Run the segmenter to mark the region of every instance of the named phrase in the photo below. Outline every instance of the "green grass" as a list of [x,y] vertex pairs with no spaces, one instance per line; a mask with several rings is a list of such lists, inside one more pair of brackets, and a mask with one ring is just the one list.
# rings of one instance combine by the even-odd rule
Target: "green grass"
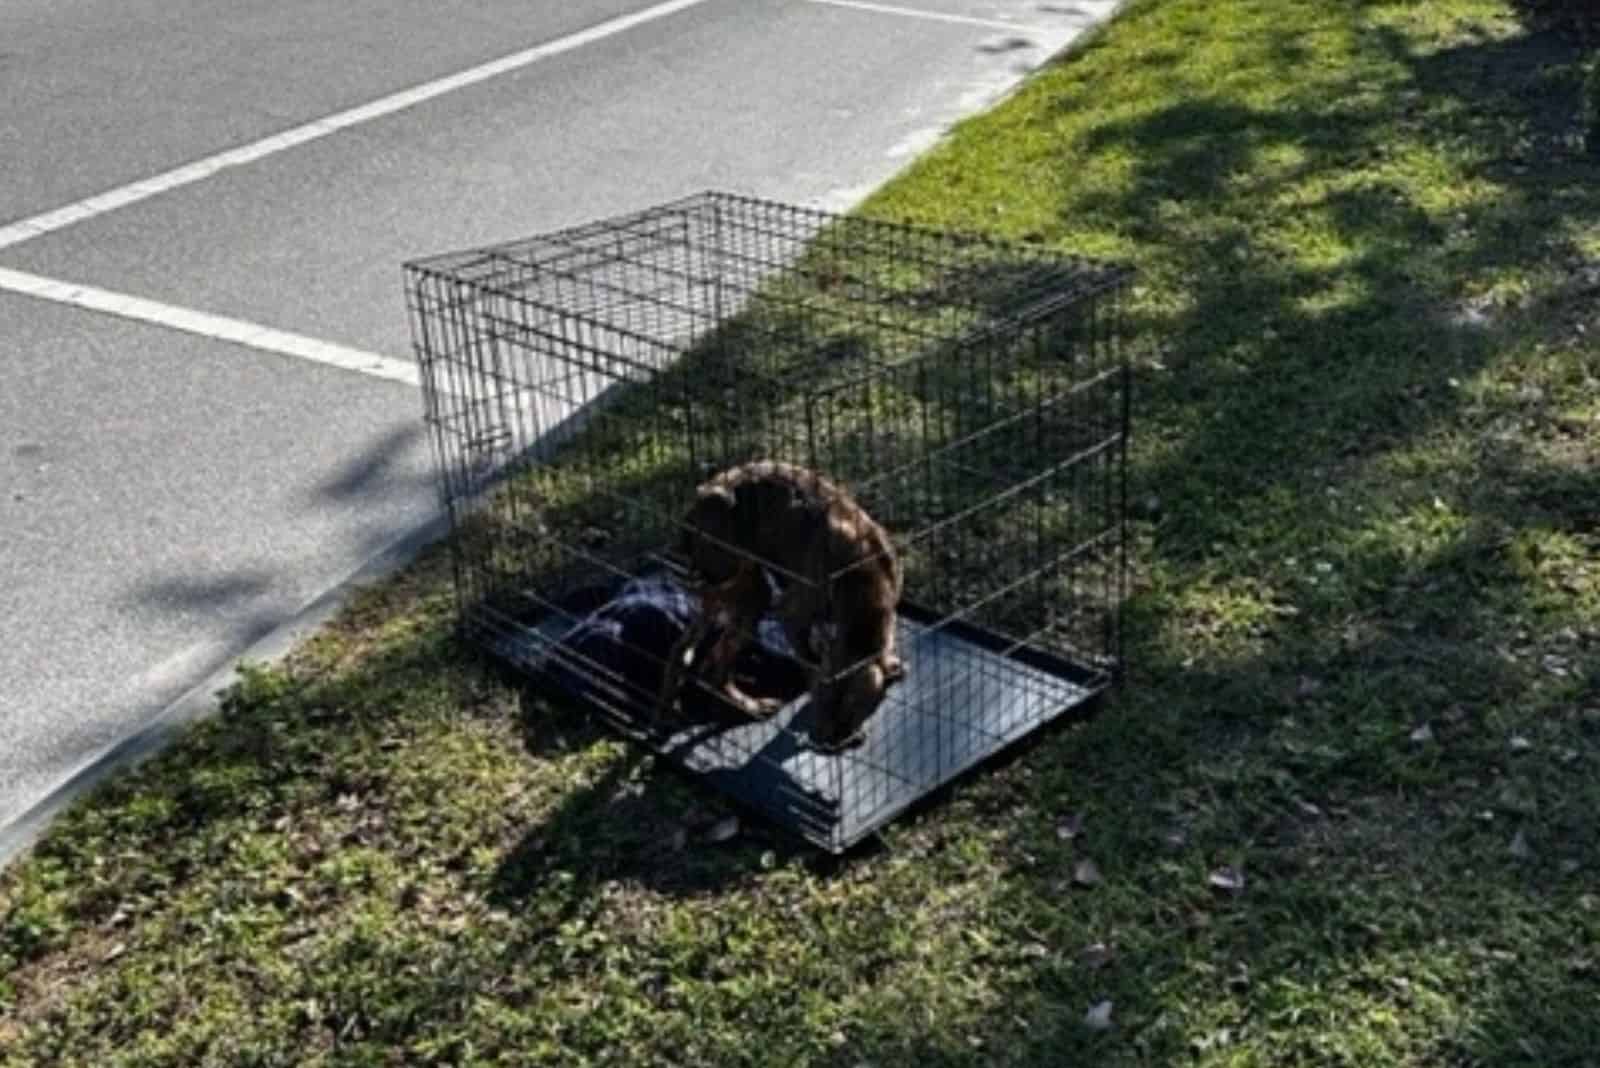
[[[1058,732],[889,831],[878,851],[830,864],[751,830],[728,844],[702,841],[719,805],[588,722],[472,670],[449,636],[448,564],[437,552],[365,596],[281,666],[258,671],[180,745],[71,810],[27,860],[0,876],[0,1064],[552,1063],[829,1065],[1130,1063],[1511,1065],[1600,1064],[1600,168],[1582,152],[1579,58],[1561,38],[1528,34],[1491,0],[1159,0],[1134,4],[1089,50],[1044,72],[995,112],[970,123],[866,205],[872,215],[986,229],[1137,263],[1142,279],[1128,309],[1139,372],[1134,479],[1140,510],[1129,685],[1092,725]],[[1223,864],[1244,872],[1238,893],[1207,885]],[[1090,1005],[1112,1002],[1108,1031],[1083,1025]],[[1073,885],[1084,858],[1103,879]]]

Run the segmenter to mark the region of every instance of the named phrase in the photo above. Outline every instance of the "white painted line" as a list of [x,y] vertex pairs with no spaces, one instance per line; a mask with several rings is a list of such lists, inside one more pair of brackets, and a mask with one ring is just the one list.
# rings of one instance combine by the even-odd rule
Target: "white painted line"
[[1030,27],[1021,24],[931,11],[900,6],[868,2],[864,0],[809,0],[809,2],[899,16],[958,24],[962,24],[1015,33],[1030,31]]
[[326,365],[418,387],[420,377],[414,363],[245,321],[97,288],[0,267],[0,290],[83,308]]
[[14,222],[0,228],[0,250],[105,213],[206,178],[226,168],[250,163],[361,123],[408,108],[444,94],[584,46],[697,5],[706,0],[667,0],[642,10],[596,24],[592,27],[396,93],[251,143],[188,164],[153,177],[130,183],[63,207]]

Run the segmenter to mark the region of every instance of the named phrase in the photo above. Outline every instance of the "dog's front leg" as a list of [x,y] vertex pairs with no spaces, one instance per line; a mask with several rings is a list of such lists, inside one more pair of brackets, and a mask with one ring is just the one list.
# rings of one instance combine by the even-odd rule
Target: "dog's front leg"
[[708,667],[708,680],[723,697],[748,716],[759,719],[769,717],[782,705],[781,701],[770,698],[757,698],[743,692],[734,681],[734,673],[738,657],[754,638],[760,621],[771,605],[771,593],[764,570],[752,564],[728,590],[729,621],[726,631],[713,648]]
[[662,680],[653,712],[652,727],[659,728],[677,699],[683,683],[683,676],[687,668],[687,660],[709,631],[711,618],[702,605],[702,610],[670,650],[664,667]]
[[711,658],[710,681],[716,687],[716,692],[750,718],[761,719],[769,717],[782,706],[782,702],[774,698],[758,698],[745,693],[733,679],[734,660],[752,635],[748,630],[736,633],[731,629],[712,649]]
[[659,727],[679,696],[683,683],[683,677],[693,653],[709,632],[714,621],[724,614],[729,592],[737,582],[737,578],[718,584],[703,584],[692,591],[698,605],[693,620],[669,651],[663,670],[662,680],[653,712],[653,726]]

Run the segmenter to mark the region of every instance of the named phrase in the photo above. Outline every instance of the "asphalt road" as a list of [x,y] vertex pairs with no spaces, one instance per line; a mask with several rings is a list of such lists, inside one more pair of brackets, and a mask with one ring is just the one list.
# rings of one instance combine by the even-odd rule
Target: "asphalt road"
[[410,258],[528,235],[710,188],[844,209],[911,159],[952,122],[981,108],[1107,13],[1112,1],[914,0],[890,5],[839,0],[590,0],[558,4],[470,0],[11,0],[0,7],[0,623],[0,864],[103,759],[260,640],[289,636],[306,607],[435,514],[416,389],[405,381],[410,352],[398,265]]

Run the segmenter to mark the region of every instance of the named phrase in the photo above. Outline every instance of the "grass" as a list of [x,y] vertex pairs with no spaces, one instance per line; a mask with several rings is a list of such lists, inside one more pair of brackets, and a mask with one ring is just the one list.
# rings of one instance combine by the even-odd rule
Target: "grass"
[[[991,230],[1136,262],[1138,582],[1129,622],[1131,683],[1093,724],[1052,735],[889,831],[879,849],[832,864],[749,829],[729,843],[706,842],[718,804],[582,719],[474,670],[449,635],[448,562],[436,551],[357,602],[280,666],[258,670],[178,746],[75,807],[0,884],[0,1064],[559,1063],[822,1065],[1097,1063],[1539,1065],[1600,1063],[1600,391],[1600,169],[1581,152],[1579,56],[1562,37],[1529,33],[1492,0],[1145,0],[1081,55],[1050,68],[872,198],[869,214]],[[1224,865],[1243,874],[1241,890],[1209,885]],[[1086,1027],[1088,1009],[1108,1000],[1110,1028]]]

